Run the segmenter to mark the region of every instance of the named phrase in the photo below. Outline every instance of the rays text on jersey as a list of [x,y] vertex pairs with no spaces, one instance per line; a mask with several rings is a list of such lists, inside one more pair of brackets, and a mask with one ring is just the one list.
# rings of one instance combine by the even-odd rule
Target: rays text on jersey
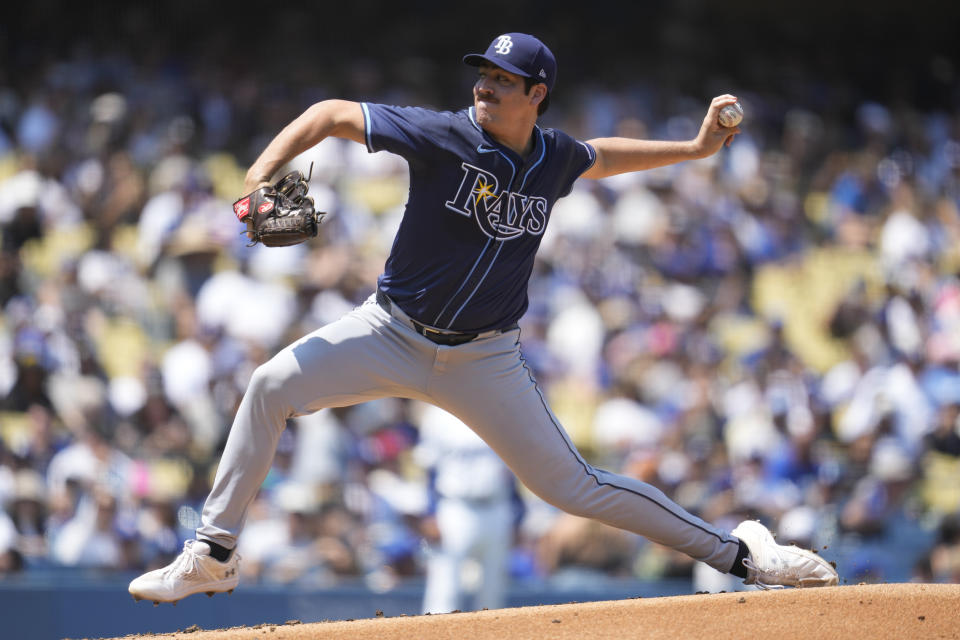
[[454,197],[444,203],[447,208],[461,215],[474,217],[482,231],[491,238],[506,240],[514,239],[526,233],[541,235],[546,227],[547,215],[547,201],[544,197],[526,195],[509,191],[500,191],[498,180],[494,174],[467,163],[461,163],[464,175]]

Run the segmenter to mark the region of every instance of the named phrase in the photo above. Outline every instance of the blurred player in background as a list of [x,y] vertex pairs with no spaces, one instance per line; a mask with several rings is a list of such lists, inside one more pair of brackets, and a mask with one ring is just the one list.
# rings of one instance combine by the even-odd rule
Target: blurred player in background
[[434,406],[428,406],[420,420],[420,441],[416,450],[416,460],[429,472],[434,517],[426,520],[435,525],[427,560],[426,586],[423,605],[423,613],[444,613],[463,608],[464,592],[475,589],[476,595],[472,609],[504,607],[507,586],[509,554],[512,547],[514,524],[517,520],[515,506],[520,504],[514,488],[514,477],[502,461],[468,426],[454,416]]

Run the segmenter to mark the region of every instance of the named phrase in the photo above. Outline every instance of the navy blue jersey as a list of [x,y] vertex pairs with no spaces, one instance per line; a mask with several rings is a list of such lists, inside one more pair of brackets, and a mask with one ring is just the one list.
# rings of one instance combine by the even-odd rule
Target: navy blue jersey
[[482,331],[506,327],[519,319],[528,308],[527,286],[536,253],[555,201],[570,192],[573,182],[596,161],[594,148],[557,130],[534,128],[534,149],[526,159],[494,140],[476,123],[473,107],[457,112],[438,112],[416,107],[399,107],[362,103],[369,152],[384,150],[403,156],[409,163],[410,187],[407,206],[378,286],[412,318],[434,327],[460,331]]

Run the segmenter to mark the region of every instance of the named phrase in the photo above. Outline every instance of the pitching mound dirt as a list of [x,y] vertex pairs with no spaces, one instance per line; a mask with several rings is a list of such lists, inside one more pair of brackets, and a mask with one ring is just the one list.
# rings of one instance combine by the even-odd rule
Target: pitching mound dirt
[[137,637],[141,639],[158,638],[182,640],[336,640],[403,640],[464,639],[479,640],[639,638],[646,640],[714,640],[752,638],[823,640],[942,638],[960,638],[960,585],[926,584],[890,584],[847,586],[805,590],[757,591],[558,605],[427,616],[388,618],[306,624],[267,625],[211,631],[192,629],[180,633]]

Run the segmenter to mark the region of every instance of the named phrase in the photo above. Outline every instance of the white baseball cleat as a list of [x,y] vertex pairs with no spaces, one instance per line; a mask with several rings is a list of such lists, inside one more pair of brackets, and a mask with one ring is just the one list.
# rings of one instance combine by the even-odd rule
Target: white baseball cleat
[[750,553],[742,562],[749,572],[744,584],[755,584],[763,589],[780,588],[785,586],[806,587],[834,586],[838,584],[838,574],[831,564],[816,554],[793,545],[778,545],[769,530],[758,521],[747,520],[739,524],[731,533],[745,543]]
[[232,592],[239,582],[238,564],[240,556],[234,551],[226,562],[221,562],[210,556],[210,547],[205,541],[187,540],[184,544],[183,550],[175,560],[165,567],[143,574],[131,582],[128,589],[136,600],[152,600],[155,605],[160,602],[175,602],[194,593],[206,592],[209,597],[218,592]]

